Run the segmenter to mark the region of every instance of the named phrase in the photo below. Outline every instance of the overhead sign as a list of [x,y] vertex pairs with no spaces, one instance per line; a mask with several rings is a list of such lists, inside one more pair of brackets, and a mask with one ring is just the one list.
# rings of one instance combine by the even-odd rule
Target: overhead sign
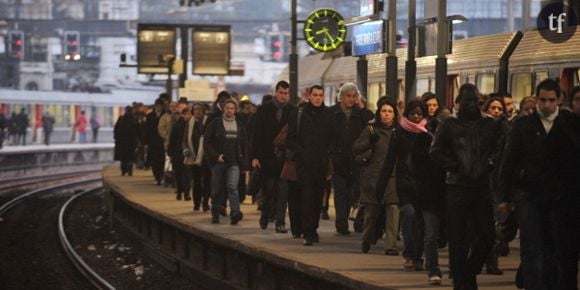
[[375,14],[375,10],[376,0],[359,0],[359,16],[369,16]]
[[377,53],[383,53],[386,46],[384,36],[385,26],[385,22],[383,20],[375,21],[353,26],[352,49],[352,56],[359,56]]
[[[437,22],[433,23],[429,23],[424,25],[417,26],[417,57],[433,56],[437,54],[438,26]],[[446,53],[451,55],[452,51],[452,24],[450,20],[448,23],[449,38],[447,41]]]
[[138,40],[137,51],[138,73],[168,73],[168,62],[169,56],[175,57],[176,51],[176,32],[175,27],[159,25],[138,24]]
[[231,35],[229,26],[221,26],[219,27],[203,27],[193,30],[192,35],[192,73],[196,75],[229,75],[231,52]]

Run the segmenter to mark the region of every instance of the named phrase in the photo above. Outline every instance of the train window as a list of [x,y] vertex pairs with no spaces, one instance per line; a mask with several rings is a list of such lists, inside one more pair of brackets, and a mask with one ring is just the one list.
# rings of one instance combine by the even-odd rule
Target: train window
[[476,81],[476,85],[480,92],[480,93],[485,94],[490,94],[494,92],[495,90],[495,75],[492,73],[479,73],[481,74],[477,74]]
[[382,84],[378,83],[372,83],[368,85],[367,108],[368,109],[372,111],[376,111],[376,104],[381,94],[380,89],[381,91],[380,85]]
[[429,80],[430,79],[417,79],[416,82],[416,93],[419,97],[420,96],[426,92],[430,91]]
[[532,95],[532,78],[530,73],[514,73],[511,77],[511,88],[510,92],[512,95],[515,103],[518,105],[522,98]]
[[549,78],[549,76],[548,71],[539,71],[535,72],[535,83],[534,88],[542,81]]

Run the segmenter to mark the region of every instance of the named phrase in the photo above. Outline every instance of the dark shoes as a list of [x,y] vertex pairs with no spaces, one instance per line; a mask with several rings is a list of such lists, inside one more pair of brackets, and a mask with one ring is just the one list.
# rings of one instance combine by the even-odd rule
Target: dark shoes
[[199,211],[200,210],[200,206],[198,205],[194,205],[193,210],[195,211]]
[[238,212],[236,213],[232,213],[231,216],[231,225],[235,225],[243,218],[243,214],[242,212]]
[[288,231],[285,227],[284,225],[278,225],[277,227],[276,225],[275,232],[277,233],[281,233],[285,234],[289,232]]
[[219,215],[213,215],[212,218],[211,223],[214,224],[219,224]]
[[209,211],[210,208],[209,205],[203,205],[202,208],[203,212],[205,212]]
[[222,209],[220,214],[225,217],[227,217],[227,212],[225,207]]
[[339,229],[341,230],[337,230],[337,232],[339,235],[346,236],[351,234],[351,232],[347,229]]
[[176,200],[182,200],[182,196],[181,192],[178,192],[176,196]]
[[267,229],[268,225],[268,219],[266,218],[261,217],[259,221],[260,228],[263,230]]
[[371,247],[370,243],[366,242],[363,242],[362,245],[362,252],[364,253],[368,253],[370,249],[370,245]]
[[184,200],[186,201],[190,201],[192,199],[190,194],[188,193],[184,193]]
[[413,267],[415,271],[423,271],[424,269],[424,260],[422,259],[420,259],[413,262]]
[[486,274],[493,275],[503,275],[503,271],[501,270],[497,267],[486,267]]
[[315,233],[313,238],[313,242],[315,243],[319,243],[319,234],[317,233]]
[[320,217],[321,220],[329,220],[329,215],[327,211],[322,211]]
[[385,255],[392,256],[398,256],[399,254],[398,250],[396,249],[389,249],[385,250]]
[[295,239],[297,239],[301,237],[301,234],[292,234],[292,237]]
[[304,241],[304,246],[312,246],[314,242],[312,238],[305,238]]

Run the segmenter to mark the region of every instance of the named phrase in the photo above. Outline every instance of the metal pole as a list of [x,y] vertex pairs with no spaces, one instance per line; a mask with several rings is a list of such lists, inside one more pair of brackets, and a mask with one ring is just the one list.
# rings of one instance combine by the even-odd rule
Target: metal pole
[[415,58],[416,36],[416,28],[415,24],[416,20],[416,0],[409,0],[408,17],[408,35],[407,60],[405,64],[405,103],[410,101],[416,97],[416,63]]
[[387,95],[398,101],[398,78],[397,73],[398,67],[396,53],[396,0],[389,0],[387,33],[388,33],[387,41],[388,49],[388,55],[386,59],[386,73]]
[[438,13],[438,26],[437,47],[436,70],[436,96],[438,99],[440,104],[447,105],[447,60],[446,56],[449,39],[448,35],[449,31],[449,27],[446,12],[446,0],[439,0]]
[[189,49],[189,29],[185,27],[180,27],[181,37],[181,58],[183,61],[183,70],[181,74],[179,76],[179,85],[180,89],[185,87],[185,82],[187,79],[187,68]]
[[357,64],[357,84],[358,84],[361,95],[367,99],[368,101],[368,94],[367,96],[368,88],[368,61],[365,55],[363,55],[358,57]]
[[168,69],[166,85],[166,92],[168,95],[170,100],[173,100],[172,91],[173,93],[173,85],[172,80],[173,68],[174,58],[167,60],[167,69]]
[[299,99],[298,92],[298,67],[297,44],[297,0],[292,0],[291,5],[291,52],[289,56],[289,73],[290,91],[289,89],[290,97],[290,103],[297,104]]
[[511,32],[512,30],[513,32],[515,28],[514,21],[514,15],[513,11],[514,7],[514,0],[507,0],[506,5],[507,3],[507,9],[506,7],[507,13],[507,30]]
[[522,0],[522,6],[523,4],[522,11],[522,30],[525,31],[528,27],[529,29],[530,23],[531,5],[530,0]]

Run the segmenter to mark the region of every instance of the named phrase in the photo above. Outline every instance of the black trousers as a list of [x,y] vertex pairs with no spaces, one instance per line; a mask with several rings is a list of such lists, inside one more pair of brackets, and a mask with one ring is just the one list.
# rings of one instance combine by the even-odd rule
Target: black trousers
[[[450,267],[453,277],[454,289],[469,290],[477,289],[476,275],[482,267],[493,244],[495,237],[493,218],[492,200],[487,187],[468,187],[449,185],[447,187],[447,221],[449,240]],[[470,243],[470,237],[478,237],[477,241]]]
[[211,182],[211,172],[209,168],[205,168],[205,164],[201,166],[195,165],[191,166],[191,170],[193,181],[193,203],[195,208],[199,208],[202,203],[204,208],[209,208],[209,200],[211,192],[210,186]]
[[147,156],[148,162],[151,167],[155,180],[160,183],[162,181],[164,173],[165,159],[165,153],[162,149],[160,150],[152,150],[152,148],[149,148]]
[[290,223],[290,229],[293,236],[298,236],[302,234],[301,204],[301,193],[298,184],[294,181],[284,181],[287,183],[288,193],[288,212]]
[[300,192],[302,231],[305,238],[313,239],[316,235],[319,224],[320,214],[322,206],[322,199],[324,194],[325,180],[309,180],[304,182],[300,182]]

